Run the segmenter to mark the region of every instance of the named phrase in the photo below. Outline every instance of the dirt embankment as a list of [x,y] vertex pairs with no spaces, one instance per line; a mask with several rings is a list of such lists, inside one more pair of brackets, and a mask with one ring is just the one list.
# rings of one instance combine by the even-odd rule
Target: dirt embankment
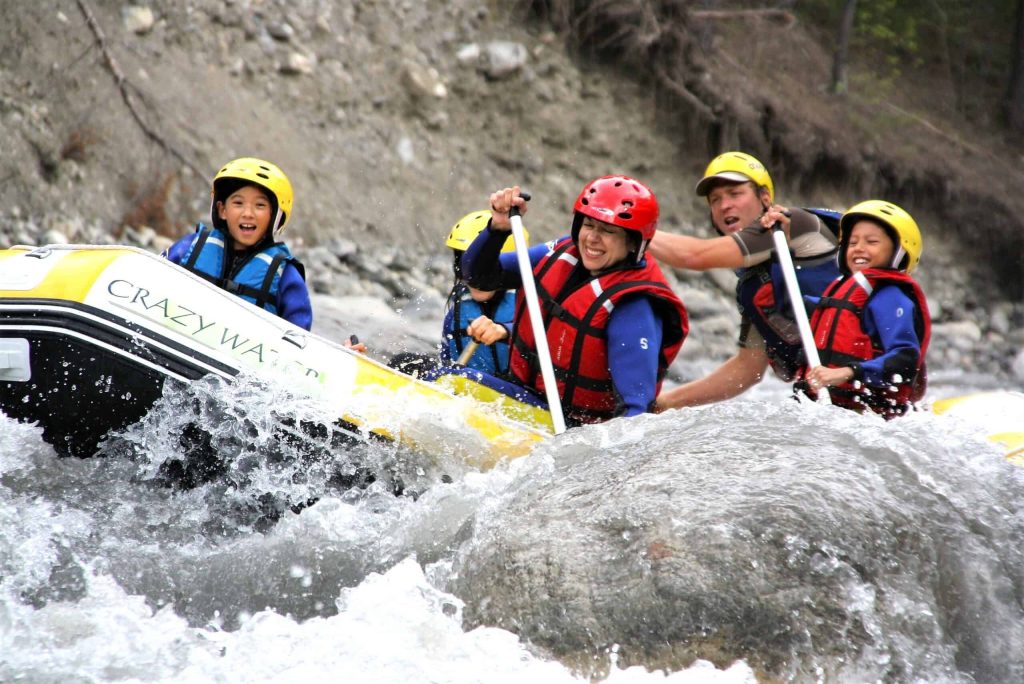
[[[53,230],[73,241],[85,225],[150,225],[166,235],[180,235],[208,211],[208,179],[222,162],[240,155],[266,156],[285,168],[296,188],[295,219],[287,235],[295,247],[345,238],[365,250],[405,250],[425,256],[441,251],[443,235],[458,217],[482,205],[489,191],[518,181],[535,192],[527,224],[536,239],[553,237],[566,229],[572,200],[585,181],[612,171],[635,175],[654,187],[662,204],[662,230],[705,233],[705,209],[691,187],[711,155],[724,148],[745,148],[768,162],[785,202],[842,208],[867,197],[889,198],[908,208],[921,222],[927,244],[920,275],[942,321],[968,316],[1012,349],[1012,332],[1024,329],[1024,238],[1019,158],[998,134],[959,120],[927,73],[883,85],[856,71],[850,97],[825,97],[830,55],[817,28],[768,18],[717,19],[686,13],[686,2],[594,2],[584,20],[573,0],[502,3],[483,0],[386,0],[370,3],[275,0],[154,0],[139,6],[96,0],[43,0],[36,3],[5,3],[0,12],[0,224],[6,242],[20,234]],[[1003,298],[1006,324],[991,332],[985,323],[994,298]]]

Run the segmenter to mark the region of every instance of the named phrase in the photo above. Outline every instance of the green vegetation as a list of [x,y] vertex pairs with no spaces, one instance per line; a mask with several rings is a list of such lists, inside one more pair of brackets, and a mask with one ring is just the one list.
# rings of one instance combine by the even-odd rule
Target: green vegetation
[[[981,3],[970,0],[860,0],[857,4],[849,55],[851,68],[864,68],[865,64],[884,65],[885,72],[875,74],[881,81],[890,83],[913,72],[920,72],[937,81],[943,102],[964,116],[986,115],[998,110],[1010,82],[1015,42],[1014,30],[1019,0],[993,0]],[[818,26],[826,35],[837,36],[845,2],[833,0],[805,0],[795,4],[794,9],[801,21],[810,26]]]

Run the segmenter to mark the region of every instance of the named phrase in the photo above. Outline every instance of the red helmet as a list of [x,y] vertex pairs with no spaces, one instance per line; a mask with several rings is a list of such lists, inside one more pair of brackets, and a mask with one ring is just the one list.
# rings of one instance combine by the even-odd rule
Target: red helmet
[[653,192],[645,185],[629,176],[611,175],[596,179],[585,186],[576,200],[574,207],[575,214],[572,233],[573,241],[577,240],[582,217],[586,216],[639,233],[645,243],[654,236],[659,212],[658,202]]

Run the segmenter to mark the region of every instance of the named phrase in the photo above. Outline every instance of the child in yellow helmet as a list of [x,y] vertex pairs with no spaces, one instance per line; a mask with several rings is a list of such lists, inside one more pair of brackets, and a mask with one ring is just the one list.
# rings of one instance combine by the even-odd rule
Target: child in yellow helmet
[[[476,341],[482,344],[465,361],[465,367],[500,376],[508,372],[509,348],[508,341],[515,309],[515,292],[511,290],[488,291],[469,286],[462,277],[461,258],[466,249],[490,221],[491,212],[486,209],[469,213],[458,220],[450,230],[445,243],[452,251],[454,283],[448,297],[442,328],[442,336],[437,357],[411,353],[396,356],[389,365],[408,373],[417,373],[429,378],[436,372],[453,366],[474,341],[466,330],[472,323],[477,334]],[[515,251],[513,241],[509,238],[503,248],[503,252]]]
[[[473,339],[466,330],[473,323],[477,332],[476,340],[486,346],[474,353],[466,362],[467,367],[502,376],[507,372],[509,361],[509,337],[515,310],[515,292],[511,290],[486,291],[472,287],[462,278],[461,259],[465,250],[488,224],[492,213],[486,210],[469,213],[453,225],[445,244],[453,250],[453,268],[455,282],[448,298],[443,328],[443,336],[440,355],[442,365],[451,365]],[[515,250],[511,236],[502,248],[503,253]]]
[[293,189],[287,177],[275,164],[249,157],[231,160],[219,170],[212,182],[211,193],[210,227],[200,223],[194,233],[177,241],[165,253],[166,258],[226,290],[307,330],[312,326],[312,310],[303,267],[283,242],[277,241],[292,215]]
[[922,250],[921,233],[913,217],[897,205],[881,200],[868,200],[851,207],[842,217],[840,224],[840,265],[844,276],[826,290],[811,319],[811,329],[823,364],[806,370],[803,379],[795,387],[814,397],[819,389],[828,388],[832,404],[859,411],[871,410],[887,418],[903,415],[912,403],[922,398],[926,387],[925,357],[929,343],[931,322],[925,295],[910,274],[918,264]]

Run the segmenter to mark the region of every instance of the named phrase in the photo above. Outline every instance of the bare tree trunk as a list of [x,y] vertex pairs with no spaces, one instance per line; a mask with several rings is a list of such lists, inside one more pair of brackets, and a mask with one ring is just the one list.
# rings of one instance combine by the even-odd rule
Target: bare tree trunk
[[1012,130],[1018,132],[1024,131],[1024,0],[1019,0],[1017,6],[1017,15],[1013,46],[1011,52],[1012,63],[1010,80],[1005,103],[1007,123]]
[[846,0],[840,24],[836,49],[834,57],[830,90],[833,94],[841,95],[847,93],[847,62],[849,43],[854,21],[857,0]]
[[943,8],[939,0],[930,0],[929,3],[936,18],[935,22],[936,28],[936,39],[938,43],[937,49],[940,53],[942,74],[947,83],[947,87],[953,92],[955,105],[959,111],[961,101],[960,92],[953,74],[951,53],[949,45],[949,28],[948,15]]

